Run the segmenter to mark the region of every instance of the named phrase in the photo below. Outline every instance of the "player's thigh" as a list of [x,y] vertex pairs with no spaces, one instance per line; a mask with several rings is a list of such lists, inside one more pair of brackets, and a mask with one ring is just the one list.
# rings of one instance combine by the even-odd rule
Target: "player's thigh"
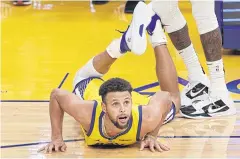
[[161,20],[163,23],[163,24],[167,23],[167,22],[172,19],[168,19],[170,18],[174,18],[176,13],[180,12],[179,11],[178,2],[178,0],[154,0],[152,1],[153,11],[157,13],[161,19]]

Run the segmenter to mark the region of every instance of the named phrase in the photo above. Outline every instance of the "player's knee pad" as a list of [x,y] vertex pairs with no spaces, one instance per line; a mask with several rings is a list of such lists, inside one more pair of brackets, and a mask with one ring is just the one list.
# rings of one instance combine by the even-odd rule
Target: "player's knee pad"
[[185,26],[186,25],[186,21],[180,10],[178,6],[178,0],[171,0],[165,1],[153,0],[152,4],[153,6],[153,10],[158,14],[161,19],[162,24],[163,24],[166,31],[166,32],[171,33],[179,30]]
[[216,29],[218,27],[218,23],[217,18],[215,12],[215,2],[214,0],[202,1],[195,0],[191,0],[192,6],[192,13],[197,24],[198,30],[200,34],[203,34],[211,31]]

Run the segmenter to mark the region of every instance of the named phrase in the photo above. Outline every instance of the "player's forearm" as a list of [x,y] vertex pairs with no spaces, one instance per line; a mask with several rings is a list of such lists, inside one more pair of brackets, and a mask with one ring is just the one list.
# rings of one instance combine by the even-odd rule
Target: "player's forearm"
[[50,113],[51,124],[52,132],[52,141],[53,139],[57,139],[61,138],[62,140],[62,126],[64,113],[59,104],[55,96],[56,95],[51,95],[49,111]]
[[167,92],[157,92],[153,99],[149,102],[153,105],[150,106],[154,113],[152,113],[152,119],[153,117],[157,125],[156,126],[154,130],[148,133],[148,134],[156,137],[158,134],[159,130],[163,123],[165,119],[171,108],[171,97],[169,93]]
[[161,126],[162,126],[164,120],[162,117],[160,122],[155,129],[147,134],[147,135],[151,135],[152,136],[157,137],[159,131]]

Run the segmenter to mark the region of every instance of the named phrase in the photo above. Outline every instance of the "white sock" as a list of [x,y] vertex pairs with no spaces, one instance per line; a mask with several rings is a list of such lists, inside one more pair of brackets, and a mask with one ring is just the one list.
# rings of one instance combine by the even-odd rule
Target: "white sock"
[[122,56],[123,55],[125,54],[122,54],[120,50],[120,46],[121,38],[120,39],[116,39],[111,42],[106,49],[106,50],[111,57],[114,58],[118,58]]
[[93,59],[94,57],[91,59],[82,67],[76,72],[73,82],[73,88],[75,88],[76,84],[81,81],[87,78],[92,77],[101,77],[104,75],[100,73],[94,68],[93,63]]
[[182,50],[179,50],[179,53],[183,60],[187,68],[188,72],[188,76],[190,81],[197,81],[201,80],[201,78],[204,74],[200,63],[198,59],[197,55],[194,49],[192,44],[186,48]]
[[211,88],[210,86],[211,90],[211,96],[221,95],[223,91],[228,91],[227,89],[224,74],[225,76],[224,70],[223,63],[222,59],[219,60],[211,62],[207,62],[208,67],[210,76]]

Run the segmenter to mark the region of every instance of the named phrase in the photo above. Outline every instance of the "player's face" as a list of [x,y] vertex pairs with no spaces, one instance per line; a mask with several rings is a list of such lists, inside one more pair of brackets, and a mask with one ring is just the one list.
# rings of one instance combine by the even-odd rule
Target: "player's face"
[[128,126],[128,122],[131,117],[132,104],[132,100],[131,95],[128,91],[123,91],[125,92],[111,92],[107,94],[105,99],[106,101],[106,113],[109,117],[112,122],[117,128],[122,129],[126,128]]

